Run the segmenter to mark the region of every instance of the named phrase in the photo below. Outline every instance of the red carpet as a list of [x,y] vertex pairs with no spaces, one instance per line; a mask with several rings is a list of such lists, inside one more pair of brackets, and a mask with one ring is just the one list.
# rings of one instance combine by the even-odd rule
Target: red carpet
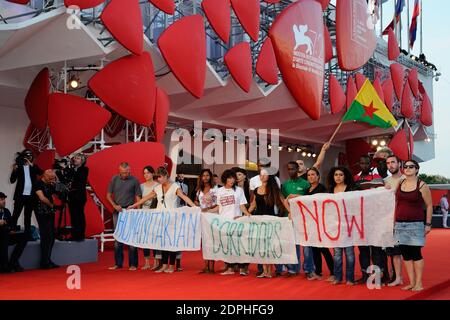
[[[184,254],[182,264],[185,271],[172,274],[156,274],[150,271],[141,271],[131,272],[126,269],[110,272],[107,267],[113,265],[113,253],[111,249],[99,254],[99,263],[81,265],[81,290],[69,290],[66,286],[68,275],[65,268],[50,270],[36,270],[7,275],[0,275],[0,299],[174,299],[220,299],[271,300],[335,299],[382,300],[415,299],[450,299],[450,274],[448,270],[450,263],[450,230],[436,229],[428,236],[426,246],[423,252],[425,260],[424,283],[425,290],[419,293],[401,291],[399,287],[393,288],[383,287],[379,290],[370,290],[365,286],[333,286],[324,281],[307,281],[303,275],[290,278],[256,279],[254,273],[255,266],[252,266],[253,274],[247,277],[235,276],[205,275],[197,274],[203,265],[200,252]],[[217,263],[216,270],[222,268],[222,263]],[[141,252],[140,261],[142,266],[143,260]],[[359,270],[358,263],[355,269]]]

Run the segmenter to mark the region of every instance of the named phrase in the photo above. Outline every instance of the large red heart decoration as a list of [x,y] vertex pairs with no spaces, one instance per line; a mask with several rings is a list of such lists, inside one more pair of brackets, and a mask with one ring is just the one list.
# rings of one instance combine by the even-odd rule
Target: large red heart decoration
[[325,51],[323,18],[321,5],[315,1],[300,1],[290,5],[280,13],[272,25],[269,31],[269,35],[273,43],[278,65],[282,74],[285,83],[290,92],[298,104],[311,119],[316,120],[320,119],[320,113],[322,105],[324,78]]

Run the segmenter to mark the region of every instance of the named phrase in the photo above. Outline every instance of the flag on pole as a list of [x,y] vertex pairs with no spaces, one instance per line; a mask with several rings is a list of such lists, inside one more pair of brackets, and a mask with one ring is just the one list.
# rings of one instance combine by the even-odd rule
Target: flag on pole
[[397,121],[378,95],[375,89],[369,80],[367,78],[350,107],[347,111],[341,122],[354,120],[356,121],[365,122],[373,126],[384,128],[386,129],[397,125]]
[[396,0],[394,17],[390,24],[387,26],[383,32],[383,35],[387,35],[388,33],[388,31],[391,27],[394,31],[396,24],[400,21],[401,17],[401,14],[405,5],[405,0]]
[[411,23],[409,33],[409,45],[412,50],[413,47],[416,39],[417,33],[417,19],[420,14],[420,4],[419,0],[415,0],[414,8]]

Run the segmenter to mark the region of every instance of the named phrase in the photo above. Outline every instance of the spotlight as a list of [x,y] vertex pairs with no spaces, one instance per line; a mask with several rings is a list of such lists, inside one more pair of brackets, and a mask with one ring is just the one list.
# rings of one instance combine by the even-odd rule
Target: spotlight
[[380,146],[379,146],[377,147],[377,151],[379,151],[383,148]]
[[280,145],[278,148],[280,152],[281,151],[283,150],[283,146]]
[[384,147],[385,145],[386,147],[386,142],[387,141],[383,140],[380,142],[380,146]]
[[294,149],[290,146],[287,148],[288,152],[292,152],[293,150]]
[[300,147],[296,147],[296,152],[300,153],[301,152],[301,148]]
[[310,157],[311,157],[311,153],[308,153],[307,156]]
[[308,154],[305,152],[303,152],[302,155],[304,157]]
[[430,138],[426,138],[424,141],[428,143],[432,141],[431,140]]
[[378,140],[374,139],[373,141],[372,139],[372,144],[373,146],[377,146],[378,144]]
[[271,150],[272,149],[272,145],[270,144],[268,144],[268,150]]
[[316,158],[317,156],[314,152],[312,156],[314,158]]
[[80,80],[76,75],[72,75],[69,80],[69,84],[70,88],[75,89],[77,89],[80,85]]

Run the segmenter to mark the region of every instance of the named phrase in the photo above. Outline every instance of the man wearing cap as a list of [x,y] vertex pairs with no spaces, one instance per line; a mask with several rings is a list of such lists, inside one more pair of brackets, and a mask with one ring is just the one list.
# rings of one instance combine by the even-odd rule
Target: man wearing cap
[[[11,221],[11,214],[9,210],[5,207],[6,203],[6,195],[2,192],[0,192],[0,273],[15,272],[22,272],[24,269],[19,265],[19,260],[27,244],[27,235],[23,233],[16,233],[10,229]],[[16,245],[11,255],[11,257],[8,261],[8,249],[9,245]]]
[[31,228],[31,220],[33,209],[33,198],[32,191],[35,183],[39,174],[40,176],[43,172],[38,166],[33,163],[34,159],[32,151],[28,149],[26,149],[18,154],[10,178],[10,183],[14,183],[17,182],[14,194],[14,208],[10,226],[12,229],[16,229],[18,219],[23,209],[24,209],[24,223],[25,233],[29,236]]

